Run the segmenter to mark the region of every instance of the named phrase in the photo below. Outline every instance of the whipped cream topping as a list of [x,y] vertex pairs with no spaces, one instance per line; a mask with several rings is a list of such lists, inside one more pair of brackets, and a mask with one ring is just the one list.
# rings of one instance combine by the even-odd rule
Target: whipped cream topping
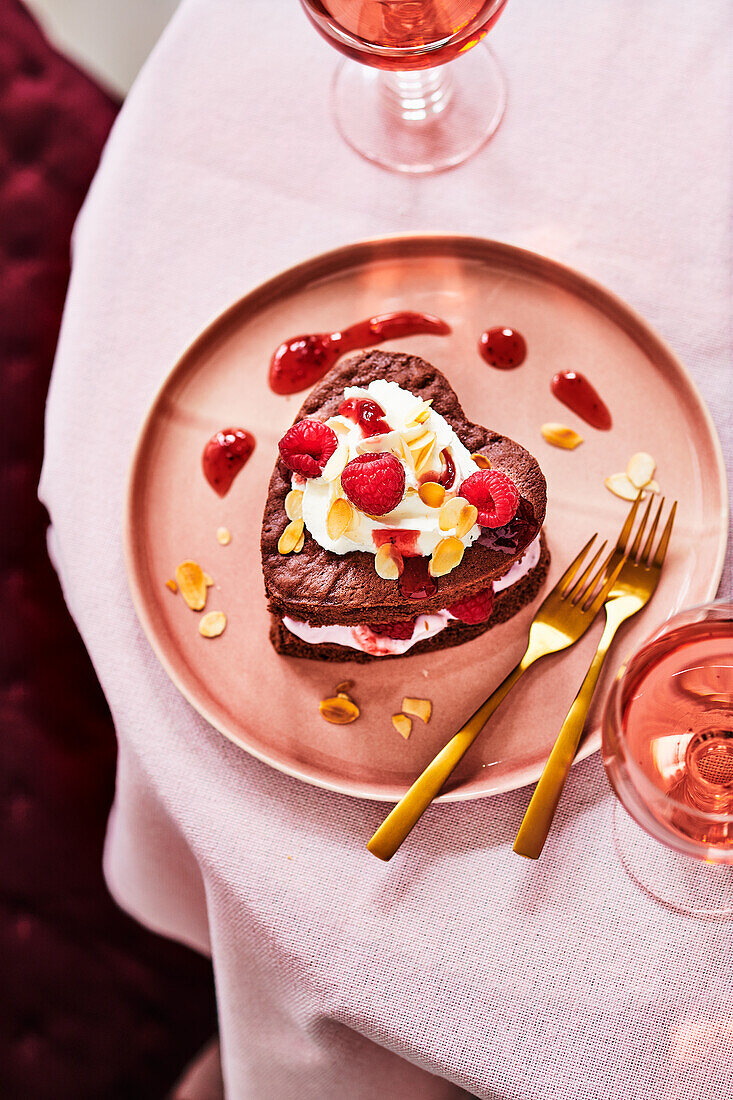
[[[416,644],[439,633],[454,617],[446,609],[429,615],[418,615],[411,639],[395,639],[377,635],[366,625],[353,626],[337,625],[316,626],[283,616],[283,624],[294,635],[309,644],[337,644],[376,656],[403,654]],[[521,557],[504,576],[493,582],[494,593],[502,591],[517,583],[537,565],[541,554],[539,534]]]
[[[385,529],[416,532],[415,553],[429,557],[446,534],[438,525],[439,510],[424,505],[418,494],[420,479],[427,471],[439,472],[441,468],[440,452],[447,448],[457,471],[452,489],[457,490],[463,480],[478,469],[469,452],[445,419],[422,400],[392,381],[377,379],[365,387],[346,387],[343,398],[372,399],[384,410],[384,418],[391,430],[381,435],[366,437],[359,425],[347,417],[335,416],[326,421],[336,433],[340,444],[319,477],[306,480],[293,476],[292,487],[303,490],[302,513],[306,529],[321,547],[336,554],[344,554],[357,550],[376,554],[377,548],[372,533]],[[355,510],[354,520],[347,533],[336,539],[330,537],[327,530],[327,518],[332,502],[342,494],[340,478],[344,465],[358,455],[369,452],[391,452],[405,468],[405,494],[400,504],[389,514],[375,518]],[[461,540],[467,548],[480,536],[480,527],[476,524]]]

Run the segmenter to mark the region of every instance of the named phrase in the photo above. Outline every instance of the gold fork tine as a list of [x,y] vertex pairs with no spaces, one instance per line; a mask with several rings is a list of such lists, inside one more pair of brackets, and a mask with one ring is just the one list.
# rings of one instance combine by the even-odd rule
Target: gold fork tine
[[652,549],[659,521],[661,517],[665,502],[664,496],[660,503],[639,559],[640,562],[648,566],[650,563]]
[[608,577],[600,591],[591,604],[589,610],[590,616],[595,616],[607,598],[617,580],[622,569],[627,559],[622,558]]
[[555,591],[562,596],[564,592],[565,587],[569,585],[598,534],[594,534],[582,549],[578,555],[569,566],[555,586]]
[[567,596],[562,597],[574,603],[577,602],[576,598],[584,589],[586,581],[607,544],[605,539],[603,543],[599,548],[596,553]]
[[628,557],[633,560],[636,560],[641,544],[645,528],[649,518],[653,498],[650,493],[645,511],[630,551],[628,553]]
[[598,583],[606,574],[611,561],[616,552],[614,548],[605,559],[591,579],[588,583],[585,589],[576,602],[582,609],[584,604],[593,593]]
[[626,553],[626,547],[627,541],[632,529],[633,525],[642,497],[642,491],[640,490],[637,495],[636,499],[632,505],[618,538],[616,545],[616,550],[623,555]]
[[653,560],[653,565],[661,568],[665,558],[671,534],[676,512],[677,502],[675,501],[672,506],[671,512],[662,534],[659,545]]

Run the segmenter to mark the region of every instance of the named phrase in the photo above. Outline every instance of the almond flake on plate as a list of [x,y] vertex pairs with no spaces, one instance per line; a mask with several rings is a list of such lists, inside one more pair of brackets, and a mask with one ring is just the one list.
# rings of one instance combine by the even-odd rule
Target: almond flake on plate
[[632,484],[638,489],[647,486],[654,476],[656,468],[656,463],[652,456],[645,452],[639,452],[632,455],[627,466],[626,473]]
[[226,615],[220,611],[212,611],[206,613],[202,618],[199,624],[199,632],[203,637],[212,638],[220,636],[223,632],[227,623]]
[[190,609],[197,611],[202,610],[206,605],[207,592],[204,572],[197,562],[190,560],[186,560],[175,569],[175,578],[182,596]]
[[638,495],[639,491],[631,482],[626,473],[617,473],[606,478],[604,483],[607,489],[619,498],[629,501],[635,500]]
[[231,534],[228,528],[224,526],[220,526],[217,530],[216,537],[220,545],[225,546],[231,542]]
[[573,429],[562,424],[553,422],[549,422],[542,425],[540,430],[543,437],[547,442],[553,446],[560,448],[573,450],[584,441],[583,437]]
[[397,731],[405,740],[409,738],[411,732],[412,724],[411,719],[404,714],[401,713],[392,715],[392,722],[394,727]]
[[430,700],[406,697],[402,701],[402,710],[407,714],[420,718],[426,725],[430,719],[432,711],[432,704]]
[[351,699],[341,694],[334,697],[327,698],[320,701],[319,708],[322,717],[331,724],[348,724],[356,720],[360,714],[358,705]]

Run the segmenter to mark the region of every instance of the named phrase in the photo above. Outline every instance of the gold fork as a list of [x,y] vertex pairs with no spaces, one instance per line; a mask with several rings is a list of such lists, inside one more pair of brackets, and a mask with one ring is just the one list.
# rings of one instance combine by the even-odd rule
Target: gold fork
[[[621,562],[612,569],[610,554],[593,574],[595,565],[606,547],[605,541],[571,589],[573,580],[597,536],[593,535],[564,573],[538,610],[531,624],[527,649],[520,661],[488,699],[483,703],[426,768],[391,812],[367,844],[368,851],[385,861],[391,858],[438,793],[493,713],[523,673],[538,659],[571,646],[585,633],[606,599],[621,568]],[[603,576],[607,578],[598,594],[593,598],[593,592]]]
[[653,557],[652,553],[655,537],[665,502],[662,497],[643,549],[639,552],[652,505],[652,494],[627,557],[627,545],[641,500],[640,492],[629,512],[609,561],[609,568],[616,576],[605,603],[606,623],[593,660],[560,731],[524,817],[513,847],[514,853],[536,860],[541,853],[578,746],[597,681],[609,647],[621,624],[642,609],[650,599],[658,583],[670,539],[676,511],[674,503]]

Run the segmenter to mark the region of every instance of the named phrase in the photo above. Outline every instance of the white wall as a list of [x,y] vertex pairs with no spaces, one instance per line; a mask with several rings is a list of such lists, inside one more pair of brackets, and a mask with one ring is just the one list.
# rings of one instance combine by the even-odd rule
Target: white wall
[[122,96],[126,93],[155,42],[181,0],[25,0],[26,4],[39,20],[47,34],[57,47],[78,62],[111,90]]

